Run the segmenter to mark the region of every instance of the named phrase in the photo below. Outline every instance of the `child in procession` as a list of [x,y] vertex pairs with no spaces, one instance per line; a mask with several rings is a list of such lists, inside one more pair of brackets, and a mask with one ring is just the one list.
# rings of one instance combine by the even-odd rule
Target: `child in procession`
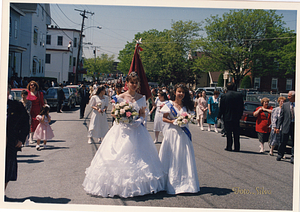
[[46,104],[42,107],[40,114],[36,116],[36,120],[40,121],[34,133],[33,139],[36,139],[37,141],[36,149],[39,151],[41,150],[40,143],[42,139],[43,141],[43,148],[45,149],[48,147],[46,146],[47,140],[48,140],[53,138],[54,136],[53,131],[49,124],[51,121],[51,117],[49,114],[50,106]]

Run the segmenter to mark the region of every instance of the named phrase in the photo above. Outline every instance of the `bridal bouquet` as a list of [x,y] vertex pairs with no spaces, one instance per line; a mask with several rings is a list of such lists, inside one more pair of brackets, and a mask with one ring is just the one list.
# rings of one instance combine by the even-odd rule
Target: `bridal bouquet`
[[99,103],[95,106],[99,109],[101,109],[102,103]]
[[176,118],[176,123],[177,121],[178,126],[180,126],[180,127],[185,125],[189,123],[189,122],[195,124],[194,119],[194,115],[192,115],[186,112],[183,112],[181,115]]
[[116,103],[114,108],[111,113],[116,116],[116,122],[119,123],[131,123],[134,119],[135,117],[139,115],[138,113],[128,101],[125,102],[117,103]]

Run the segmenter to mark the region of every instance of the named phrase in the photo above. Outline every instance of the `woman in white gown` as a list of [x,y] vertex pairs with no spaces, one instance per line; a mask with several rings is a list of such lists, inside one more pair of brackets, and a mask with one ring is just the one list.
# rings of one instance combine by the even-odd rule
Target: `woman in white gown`
[[160,132],[162,131],[164,123],[163,122],[162,117],[163,119],[163,115],[164,114],[160,113],[160,110],[163,106],[168,100],[167,96],[165,92],[159,91],[158,94],[158,96],[155,101],[155,106],[153,106],[152,110],[156,108],[154,122],[154,126],[153,130],[155,133],[155,138],[154,143],[157,143],[158,141],[158,137]]
[[168,173],[168,177],[166,185],[166,190],[168,194],[189,193],[196,193],[200,191],[195,159],[193,146],[191,139],[191,135],[188,128],[188,125],[179,127],[175,118],[188,110],[193,111],[193,103],[190,97],[188,90],[184,85],[180,84],[175,86],[175,100],[165,104],[161,110],[161,113],[164,113],[163,120],[166,123],[163,130],[164,138],[159,153],[159,157],[162,163],[164,171]]
[[90,105],[93,110],[92,113],[89,126],[88,137],[88,143],[92,143],[92,137],[97,138],[98,138],[98,142],[101,143],[101,138],[104,138],[109,129],[108,121],[107,120],[106,111],[109,103],[109,99],[108,98],[105,94],[105,87],[103,86],[99,86],[95,94],[91,97],[90,101]]
[[126,77],[128,91],[116,97],[118,102],[129,101],[139,113],[140,118],[129,124],[115,122],[104,138],[102,143],[91,162],[90,167],[86,169],[86,176],[83,183],[85,191],[90,194],[105,197],[112,197],[116,195],[124,198],[153,193],[164,190],[166,178],[166,175],[163,171],[161,163],[159,159],[157,150],[150,135],[147,130],[142,124],[145,116],[146,98],[136,92],[139,80],[138,76],[134,71]]

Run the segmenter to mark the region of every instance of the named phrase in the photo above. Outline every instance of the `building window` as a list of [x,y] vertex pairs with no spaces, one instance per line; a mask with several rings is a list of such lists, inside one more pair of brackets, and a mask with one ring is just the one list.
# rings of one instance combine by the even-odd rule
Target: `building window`
[[42,7],[41,6],[42,10],[42,22],[44,19],[44,8]]
[[15,19],[14,33],[14,38],[17,39],[18,35],[18,23]]
[[38,29],[36,26],[34,29],[33,41],[35,45],[37,45],[38,37]]
[[38,59],[37,61],[36,57],[34,57],[33,60],[32,73],[35,75],[37,71],[38,63]]
[[76,66],[76,57],[73,57],[73,66]]
[[69,66],[73,65],[72,64],[72,56],[70,54],[69,62]]
[[51,35],[46,35],[46,43],[47,45],[51,45]]
[[260,88],[260,77],[255,77],[254,80],[254,88]]
[[278,79],[279,78],[272,78],[271,89],[277,89]]
[[39,59],[39,73],[41,73],[41,59]]
[[74,38],[74,47],[77,47],[77,38]]
[[39,16],[39,5],[37,5],[37,9],[36,12],[38,18]]
[[43,74],[44,72],[44,60],[42,60],[41,71]]
[[287,91],[292,90],[292,79],[287,79],[286,82],[286,90],[289,90]]
[[51,62],[51,54],[46,54],[45,62],[46,64],[50,64]]
[[63,44],[63,36],[58,36],[57,43],[57,45],[62,46]]
[[12,26],[12,22],[10,17],[9,30],[9,37],[11,37]]

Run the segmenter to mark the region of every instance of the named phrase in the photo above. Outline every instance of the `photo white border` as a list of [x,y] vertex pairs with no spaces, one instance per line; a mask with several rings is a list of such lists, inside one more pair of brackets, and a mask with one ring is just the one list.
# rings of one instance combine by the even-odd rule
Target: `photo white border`
[[[297,10],[297,40],[296,69],[297,71],[299,67],[299,51],[300,47],[299,40],[300,16],[299,11],[300,5],[300,1],[260,1],[256,0],[250,1],[227,1],[223,0],[219,1],[209,0],[151,0],[128,0],[130,1],[118,0],[111,1],[105,0],[84,0],[84,4],[82,0],[69,0],[57,1],[53,0],[49,1],[43,0],[38,0],[26,1],[20,0],[14,1],[6,0],[2,0],[2,10],[0,7],[1,23],[1,41],[0,45],[1,49],[1,56],[0,61],[1,65],[0,78],[0,87],[2,91],[6,91],[7,87],[8,67],[9,38],[8,34],[9,24],[9,6],[10,2],[26,3],[75,4],[100,5],[133,6],[182,7],[196,8],[245,9],[265,9],[288,10]],[[0,166],[3,172],[0,176],[0,189],[2,191],[2,197],[0,201],[0,211],[26,211],[39,210],[47,211],[51,210],[60,211],[119,211],[121,210],[125,212],[128,211],[132,212],[137,211],[153,211],[153,210],[166,212],[171,211],[254,211],[256,212],[261,210],[218,209],[202,208],[168,208],[128,206],[116,206],[69,204],[71,205],[57,204],[16,203],[10,203],[4,202],[4,180],[5,148],[5,142],[2,142],[0,150],[1,159],[0,162]],[[298,130],[300,125],[295,122],[295,157],[293,181],[293,211],[300,211],[299,204],[299,165],[300,149],[296,141],[299,136]],[[0,140],[5,141],[6,139],[5,129],[6,121],[6,92],[0,92],[0,98],[3,102],[0,106],[0,124],[2,131]],[[295,89],[294,90],[299,91],[300,82],[299,75],[296,70]],[[296,105],[299,103],[299,98],[296,94]],[[295,108],[296,114],[299,114],[300,110],[296,107]],[[297,119],[299,115],[296,115]]]

